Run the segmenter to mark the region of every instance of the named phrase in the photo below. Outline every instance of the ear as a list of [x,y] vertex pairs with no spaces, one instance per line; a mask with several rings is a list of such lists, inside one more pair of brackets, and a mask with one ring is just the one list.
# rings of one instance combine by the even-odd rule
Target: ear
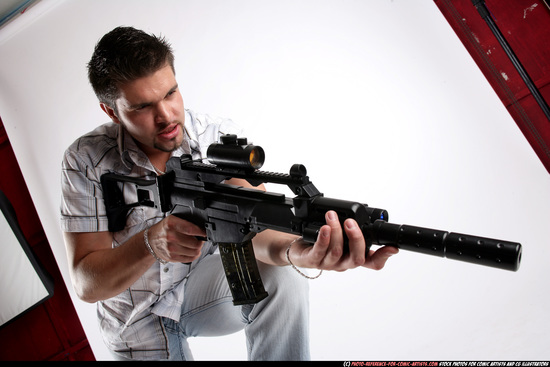
[[116,115],[116,114],[113,108],[104,103],[100,103],[100,106],[103,111],[111,118],[114,123],[120,124],[120,121]]

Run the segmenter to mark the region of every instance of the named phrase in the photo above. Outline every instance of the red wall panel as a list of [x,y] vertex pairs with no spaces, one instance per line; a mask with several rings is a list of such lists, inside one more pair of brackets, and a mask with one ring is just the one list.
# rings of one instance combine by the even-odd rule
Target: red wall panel
[[[481,16],[471,0],[434,0],[436,4],[483,73],[519,127],[546,168],[550,173],[550,121],[527,87],[524,81],[487,23]],[[488,10],[491,18],[544,99],[547,105],[550,100],[550,26],[550,9],[544,0],[488,0],[483,2]]]

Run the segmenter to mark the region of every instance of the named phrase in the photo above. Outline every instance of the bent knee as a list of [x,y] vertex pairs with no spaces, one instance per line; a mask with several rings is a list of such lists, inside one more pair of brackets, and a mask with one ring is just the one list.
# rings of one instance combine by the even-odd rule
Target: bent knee
[[291,267],[289,266],[273,266],[259,263],[259,268],[266,291],[270,294],[288,295],[297,298],[303,298],[307,299],[309,296],[309,286],[308,281]]

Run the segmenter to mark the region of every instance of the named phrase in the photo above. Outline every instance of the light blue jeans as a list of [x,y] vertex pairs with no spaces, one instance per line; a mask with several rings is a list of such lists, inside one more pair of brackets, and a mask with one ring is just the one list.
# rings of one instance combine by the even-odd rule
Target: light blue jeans
[[164,324],[169,336],[170,360],[193,360],[192,354],[187,341],[188,337],[211,336],[220,336],[230,334],[244,329],[245,333],[249,360],[309,360],[309,297],[307,280],[302,277],[289,266],[279,267],[258,263],[260,272],[268,297],[255,305],[234,306],[219,254],[208,255],[190,274],[185,289],[185,296],[179,324],[170,319],[164,319]]

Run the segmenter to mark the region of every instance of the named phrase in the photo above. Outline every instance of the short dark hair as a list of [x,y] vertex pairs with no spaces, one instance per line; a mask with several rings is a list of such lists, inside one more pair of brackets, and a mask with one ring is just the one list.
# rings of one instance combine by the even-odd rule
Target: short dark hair
[[94,91],[100,102],[104,103],[111,107],[116,109],[115,102],[119,95],[119,89],[120,85],[151,74],[168,64],[175,73],[173,51],[171,45],[162,37],[151,35],[132,27],[118,27],[103,36],[96,46],[88,67],[88,77]]

